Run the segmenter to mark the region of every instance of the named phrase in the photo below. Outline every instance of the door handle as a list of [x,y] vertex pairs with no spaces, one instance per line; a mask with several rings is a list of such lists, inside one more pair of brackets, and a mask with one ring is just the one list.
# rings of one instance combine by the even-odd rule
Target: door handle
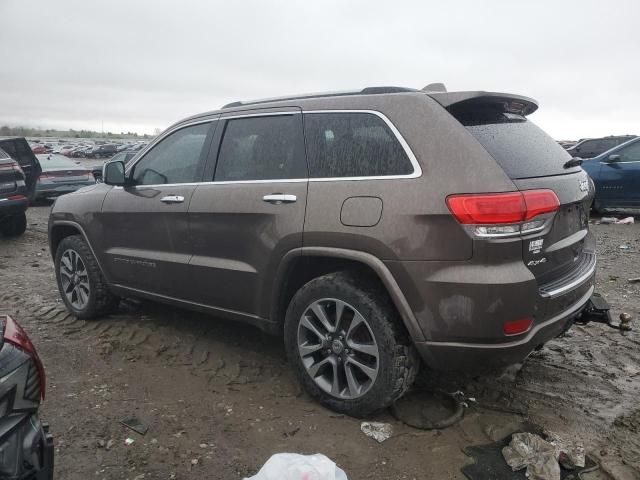
[[285,203],[294,203],[297,199],[296,195],[288,194],[282,194],[278,193],[276,194],[265,195],[263,198],[263,201],[277,205]]
[[182,203],[184,202],[184,198],[183,196],[173,195],[169,195],[162,198],[161,197],[161,202],[165,203],[166,204],[171,204]]

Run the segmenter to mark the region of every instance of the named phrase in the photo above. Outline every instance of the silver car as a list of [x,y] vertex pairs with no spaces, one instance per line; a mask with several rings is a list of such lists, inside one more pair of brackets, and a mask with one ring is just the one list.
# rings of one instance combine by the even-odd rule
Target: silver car
[[53,198],[68,193],[73,192],[85,186],[92,185],[96,183],[91,170],[73,161],[62,155],[56,154],[42,154],[37,156],[42,168],[42,172],[37,180],[36,189],[36,199]]

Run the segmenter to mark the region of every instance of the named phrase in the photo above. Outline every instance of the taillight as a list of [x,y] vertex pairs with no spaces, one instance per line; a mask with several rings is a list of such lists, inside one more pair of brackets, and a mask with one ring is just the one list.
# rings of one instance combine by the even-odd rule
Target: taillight
[[7,342],[11,343],[29,354],[32,358],[38,371],[41,396],[44,401],[45,395],[45,390],[46,384],[44,368],[35,348],[24,330],[10,316],[6,315],[5,317],[5,325],[3,338]]
[[473,233],[480,236],[505,236],[531,232],[541,229],[544,225],[544,220],[533,220],[540,215],[557,211],[560,204],[558,197],[552,190],[545,189],[512,192],[472,194],[458,194],[448,196],[446,200],[447,206],[458,221],[464,225],[477,225]]
[[23,174],[24,173],[22,169],[18,163],[14,161],[13,162],[0,164],[0,171],[5,170],[3,171],[9,170],[13,170],[19,172]]
[[27,197],[23,195],[19,194],[17,195],[12,195],[7,197],[7,199],[11,201],[11,200],[15,201],[16,200],[26,200]]
[[45,174],[44,172],[40,174],[38,178],[41,179],[46,179],[51,177],[46,173]]

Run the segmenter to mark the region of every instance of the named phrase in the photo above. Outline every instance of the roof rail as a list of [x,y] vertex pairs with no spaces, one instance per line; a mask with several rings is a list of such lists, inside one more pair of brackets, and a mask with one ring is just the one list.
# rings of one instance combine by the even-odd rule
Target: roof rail
[[269,98],[249,101],[237,101],[229,103],[223,106],[222,109],[279,101],[319,98],[353,95],[364,95],[383,94],[394,93],[419,92],[420,90],[410,88],[390,86],[384,86],[380,87],[367,87],[358,91],[345,91],[305,94],[290,96]]

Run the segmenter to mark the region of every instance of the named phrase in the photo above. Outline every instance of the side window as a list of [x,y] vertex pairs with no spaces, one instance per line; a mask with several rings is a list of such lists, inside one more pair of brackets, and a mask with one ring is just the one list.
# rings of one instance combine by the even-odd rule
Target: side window
[[228,120],[223,135],[218,156],[215,174],[215,181],[237,181],[306,178],[307,174],[301,120],[300,114],[240,118]]
[[625,148],[621,149],[620,153],[622,158],[621,157],[621,161],[628,162],[636,161],[640,161],[640,142],[637,142],[631,145],[630,145]]
[[382,119],[371,113],[307,113],[304,119],[310,177],[319,178],[407,175],[413,173],[413,167],[406,153],[393,133]]
[[211,124],[206,123],[183,128],[172,133],[151,149],[134,167],[133,178],[135,185],[147,185],[200,182],[203,173],[204,163],[202,152]]

